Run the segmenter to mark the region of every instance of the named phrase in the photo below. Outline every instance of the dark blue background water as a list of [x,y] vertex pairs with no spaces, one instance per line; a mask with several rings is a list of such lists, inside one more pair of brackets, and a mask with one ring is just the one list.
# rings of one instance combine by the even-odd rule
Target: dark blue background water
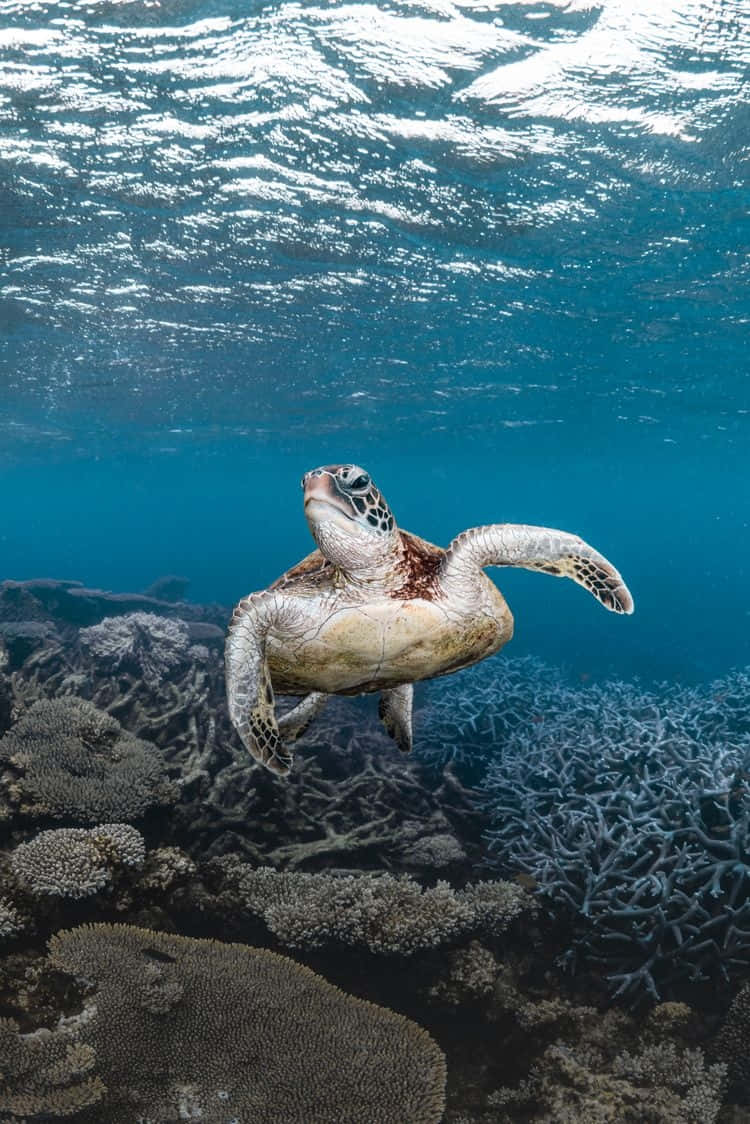
[[318,463],[352,459],[370,469],[403,526],[442,544],[471,524],[505,520],[553,525],[579,533],[619,565],[637,598],[634,618],[616,619],[570,583],[518,571],[493,571],[517,616],[514,651],[570,663],[577,672],[695,679],[750,661],[748,581],[750,269],[750,6],[741,0],[604,0],[600,2],[249,3],[187,0],[58,3],[0,2],[0,470],[3,478],[0,577],[62,576],[116,589],[138,589],[166,571],[190,576],[192,597],[230,602],[271,580],[312,546],[301,512],[299,476]]

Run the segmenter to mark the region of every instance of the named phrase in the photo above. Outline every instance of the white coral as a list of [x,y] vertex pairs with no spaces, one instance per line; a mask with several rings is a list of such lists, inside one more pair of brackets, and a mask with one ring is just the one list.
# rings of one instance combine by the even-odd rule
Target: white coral
[[125,824],[105,824],[91,829],[65,828],[43,831],[29,842],[20,844],[11,854],[11,866],[17,881],[33,894],[77,899],[91,895],[104,888],[111,881],[115,868],[122,865],[140,867],[146,854],[143,838],[135,828]]
[[171,670],[185,661],[189,647],[189,631],[185,622],[142,612],[136,612],[122,616],[106,618],[98,624],[79,630],[79,639],[84,648],[98,661],[114,670],[130,670],[140,675],[151,686],[158,686]]

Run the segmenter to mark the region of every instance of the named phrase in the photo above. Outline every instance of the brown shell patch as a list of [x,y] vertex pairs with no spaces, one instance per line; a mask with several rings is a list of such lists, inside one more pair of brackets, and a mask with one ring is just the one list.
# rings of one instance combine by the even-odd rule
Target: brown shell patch
[[268,589],[279,589],[295,583],[301,580],[305,583],[314,584],[319,578],[328,578],[333,569],[332,565],[323,555],[320,551],[316,549],[303,559],[292,567],[272,583]]
[[394,572],[393,588],[387,591],[389,596],[394,599],[411,599],[418,598],[430,601],[435,599],[438,594],[439,573],[444,557],[444,551],[430,543],[406,532],[401,531],[401,558]]

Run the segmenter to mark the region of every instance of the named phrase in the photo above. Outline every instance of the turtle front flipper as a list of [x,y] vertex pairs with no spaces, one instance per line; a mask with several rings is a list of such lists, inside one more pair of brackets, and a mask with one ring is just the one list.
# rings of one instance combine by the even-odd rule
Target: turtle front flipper
[[633,613],[633,599],[617,569],[605,558],[577,536],[554,529],[526,525],[494,524],[470,529],[457,536],[449,546],[443,564],[441,579],[444,583],[470,586],[477,567],[494,566],[515,566],[571,579],[585,588],[608,610],[628,614]]
[[413,684],[404,684],[394,688],[382,690],[380,694],[379,709],[379,715],[387,732],[402,752],[410,752],[412,748],[412,726]]
[[289,773],[293,756],[283,745],[275,715],[273,691],[266,653],[266,641],[269,630],[278,618],[280,607],[277,596],[263,592],[248,596],[239,602],[234,611],[228,633],[225,652],[226,686],[230,717],[243,743],[255,759],[283,777]]

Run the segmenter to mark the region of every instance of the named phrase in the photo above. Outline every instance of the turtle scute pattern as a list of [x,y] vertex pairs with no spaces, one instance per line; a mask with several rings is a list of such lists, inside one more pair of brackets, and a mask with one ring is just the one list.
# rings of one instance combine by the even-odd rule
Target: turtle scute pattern
[[137,1119],[166,1124],[182,1119],[200,1119],[203,1124],[429,1124],[438,1124],[444,1111],[445,1059],[432,1037],[407,1018],[344,993],[307,968],[271,951],[154,932],[126,925],[96,924],[58,933],[50,943],[50,966],[94,986],[81,1027],[81,1041],[96,1051],[96,1072],[108,1090],[103,1105],[80,1116],[81,1124],[132,1124]]

